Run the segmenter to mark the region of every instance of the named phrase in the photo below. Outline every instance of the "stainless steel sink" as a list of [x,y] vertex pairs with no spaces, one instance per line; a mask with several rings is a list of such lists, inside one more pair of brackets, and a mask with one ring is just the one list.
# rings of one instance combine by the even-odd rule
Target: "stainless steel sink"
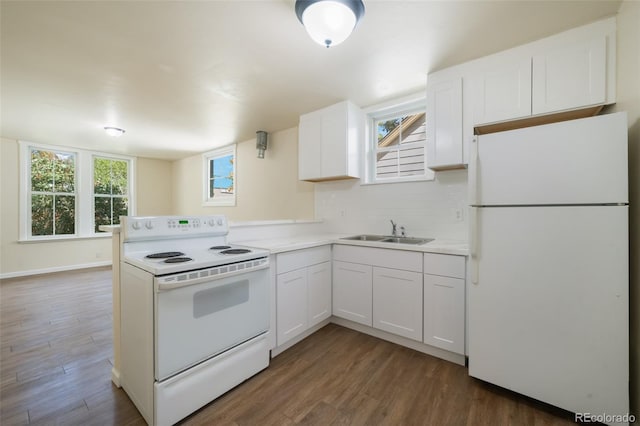
[[345,240],[366,241],[379,241],[383,240],[388,237],[386,236],[362,234],[364,235],[359,235],[348,237],[347,237],[340,238]]
[[353,236],[340,238],[344,240],[359,241],[368,241],[389,243],[402,244],[406,244],[419,245],[427,243],[434,240],[433,238],[405,237],[399,237],[379,235],[362,234]]
[[407,237],[390,237],[379,241],[381,242],[385,242],[403,244],[408,244],[419,245],[427,243],[434,240],[433,238],[429,238]]

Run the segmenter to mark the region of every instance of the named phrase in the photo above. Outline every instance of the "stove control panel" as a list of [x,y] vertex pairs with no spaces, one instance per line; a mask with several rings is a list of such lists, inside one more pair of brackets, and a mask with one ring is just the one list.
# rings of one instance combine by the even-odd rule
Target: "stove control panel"
[[210,216],[151,216],[147,217],[129,216],[121,218],[121,232],[123,235],[123,241],[169,238],[199,236],[203,236],[207,235],[216,236],[226,235],[228,232],[228,224],[225,215],[212,215]]

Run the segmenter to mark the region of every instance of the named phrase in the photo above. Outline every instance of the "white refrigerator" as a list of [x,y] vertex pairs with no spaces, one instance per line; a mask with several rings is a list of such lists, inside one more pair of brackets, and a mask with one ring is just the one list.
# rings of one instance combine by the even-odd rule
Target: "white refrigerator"
[[628,424],[625,415],[629,413],[629,301],[627,115],[623,112],[479,136],[473,141],[469,168],[471,241],[470,278],[468,310],[469,375],[578,414],[598,415],[606,424]]

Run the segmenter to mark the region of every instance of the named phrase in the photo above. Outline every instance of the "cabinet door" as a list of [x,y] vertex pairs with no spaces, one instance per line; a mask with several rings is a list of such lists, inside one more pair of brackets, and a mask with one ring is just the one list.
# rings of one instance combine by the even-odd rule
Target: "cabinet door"
[[458,78],[435,84],[427,89],[427,167],[434,169],[445,168],[463,165],[462,124],[462,79]]
[[322,148],[321,156],[316,159],[321,161],[321,168],[322,172],[321,177],[327,177],[347,175],[347,160],[346,156],[347,150],[347,104],[343,102],[327,108],[323,110],[321,128],[322,142],[321,140]]
[[372,327],[372,266],[335,261],[333,263],[333,315]]
[[465,320],[465,280],[461,279],[424,274],[424,343],[460,354],[464,354]]
[[526,58],[507,59],[501,58],[493,61],[484,68],[478,71],[472,83],[473,90],[474,120],[475,125],[502,121],[531,116],[531,59],[528,55]]
[[421,273],[383,268],[373,267],[373,327],[392,333],[416,340],[422,341],[422,334],[423,286]]
[[606,37],[601,37],[592,40],[574,44],[542,54],[533,57],[533,114],[540,114],[583,107],[591,105],[604,104],[606,99]]
[[314,265],[307,269],[308,308],[308,326],[310,327],[317,324],[331,315],[332,290],[331,262],[325,262],[320,264]]
[[299,122],[298,149],[298,174],[300,180],[311,179],[319,177],[322,173],[321,167],[322,145],[322,114],[318,112],[305,115]]
[[307,329],[307,269],[301,269],[282,274],[277,275],[277,344],[280,345]]

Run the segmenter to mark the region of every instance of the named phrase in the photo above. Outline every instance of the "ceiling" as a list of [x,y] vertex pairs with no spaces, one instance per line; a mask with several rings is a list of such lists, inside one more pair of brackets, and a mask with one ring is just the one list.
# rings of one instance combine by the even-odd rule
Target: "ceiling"
[[[231,1],[0,1],[0,134],[6,138],[162,159],[178,159],[235,142],[253,139],[257,130],[271,132],[297,126],[299,115],[348,98],[363,107],[426,89],[426,73],[473,59],[615,14],[621,1],[559,1],[520,0],[506,1],[387,1],[365,0],[365,16],[349,39],[340,45],[327,49],[312,42],[295,16],[293,0]],[[121,138],[108,137],[102,130],[105,125],[127,129]]]

